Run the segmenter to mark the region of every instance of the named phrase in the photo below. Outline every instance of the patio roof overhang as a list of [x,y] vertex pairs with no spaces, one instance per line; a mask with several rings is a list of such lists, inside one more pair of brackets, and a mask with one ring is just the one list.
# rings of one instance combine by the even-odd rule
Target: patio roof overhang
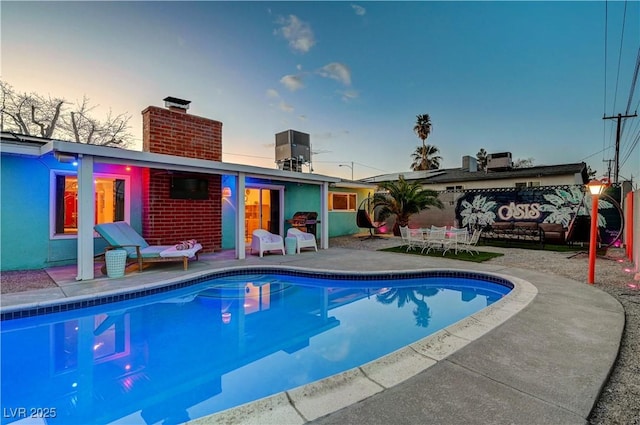
[[128,150],[117,148],[52,140],[40,148],[40,155],[55,152],[74,156],[87,155],[93,156],[95,162],[127,165],[150,168],[157,168],[175,171],[204,173],[205,174],[232,175],[238,176],[241,172],[248,177],[266,178],[279,180],[313,184],[334,183],[340,182],[339,178],[316,174],[304,173],[240,164],[206,160],[153,153]]

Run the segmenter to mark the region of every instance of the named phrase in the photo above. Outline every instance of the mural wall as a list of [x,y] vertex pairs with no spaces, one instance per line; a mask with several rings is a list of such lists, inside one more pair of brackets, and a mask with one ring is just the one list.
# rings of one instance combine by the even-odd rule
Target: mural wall
[[[568,241],[588,241],[589,223],[592,205],[591,195],[585,192],[584,185],[572,185],[570,186],[553,186],[518,188],[494,189],[467,191],[457,200],[455,211],[457,225],[461,227],[487,227],[496,222],[524,221],[561,224],[572,237]],[[623,228],[623,215],[620,206],[621,191],[619,186],[611,186],[600,196],[598,204],[598,225],[600,242],[605,245],[619,244]]]

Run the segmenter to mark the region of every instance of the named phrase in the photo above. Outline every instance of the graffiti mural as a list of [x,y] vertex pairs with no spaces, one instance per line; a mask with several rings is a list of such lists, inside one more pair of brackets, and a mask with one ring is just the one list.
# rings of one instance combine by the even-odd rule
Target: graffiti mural
[[[585,190],[583,185],[554,186],[519,188],[475,190],[465,192],[457,201],[455,211],[457,223],[462,227],[486,227],[498,222],[521,221],[532,221],[540,223],[553,223],[560,224],[571,233],[578,218],[589,220],[592,205],[591,196]],[[623,228],[623,215],[620,206],[620,187],[612,186],[600,196],[598,204],[598,220],[599,236],[601,243],[608,246],[619,241]]]

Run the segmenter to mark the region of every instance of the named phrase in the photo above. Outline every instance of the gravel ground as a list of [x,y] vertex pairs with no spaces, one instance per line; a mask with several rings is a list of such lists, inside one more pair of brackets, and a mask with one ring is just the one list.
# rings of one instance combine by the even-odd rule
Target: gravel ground
[[5,294],[48,288],[57,286],[53,279],[43,270],[29,270],[27,271],[8,271],[0,272],[0,293]]
[[[626,318],[625,329],[621,343],[619,355],[613,370],[589,419],[590,424],[640,424],[640,360],[636,357],[640,350],[640,282],[627,270],[633,270],[633,264],[625,259],[623,249],[609,249],[605,257],[598,257],[596,264],[596,286],[616,298],[624,307]],[[588,255],[510,248],[484,247],[480,250],[505,253],[504,256],[489,260],[488,264],[493,264],[535,270],[563,276],[586,284],[588,264]],[[34,271],[13,271],[0,273],[0,286],[2,294],[57,286],[55,282],[42,270]],[[400,238],[385,238],[370,240],[361,240],[355,236],[332,238],[330,245],[334,247],[341,247],[353,249],[373,250],[400,245]]]

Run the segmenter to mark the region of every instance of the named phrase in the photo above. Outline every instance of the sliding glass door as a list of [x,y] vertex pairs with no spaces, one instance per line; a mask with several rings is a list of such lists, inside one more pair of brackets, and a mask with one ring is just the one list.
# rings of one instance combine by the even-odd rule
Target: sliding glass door
[[245,242],[250,243],[253,230],[258,229],[264,229],[275,234],[280,234],[281,224],[280,206],[281,202],[281,188],[249,187],[245,191]]

